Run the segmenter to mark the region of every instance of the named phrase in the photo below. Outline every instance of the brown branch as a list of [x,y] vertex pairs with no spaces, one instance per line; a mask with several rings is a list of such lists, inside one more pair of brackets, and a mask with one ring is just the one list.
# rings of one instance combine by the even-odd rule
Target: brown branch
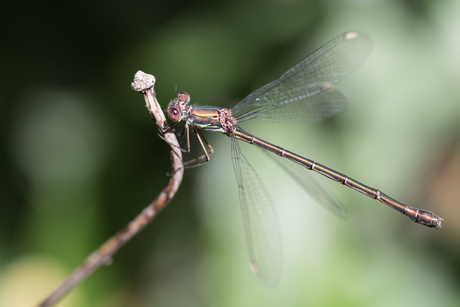
[[[154,201],[147,207],[126,227],[102,244],[97,251],[92,254],[61,283],[38,307],[44,307],[53,305],[66,294],[75,286],[83,281],[103,264],[110,264],[112,261],[112,256],[128,241],[137,233],[141,230],[166,206],[175,194],[182,180],[184,169],[182,163],[182,155],[175,135],[171,132],[166,132],[163,137],[170,145],[170,156],[172,163],[172,174],[167,185]],[[131,85],[136,92],[143,93],[146,103],[146,107],[155,119],[160,132],[163,134],[166,120],[162,111],[156,99],[153,88],[156,79],[151,75],[138,71],[135,75],[134,80]]]

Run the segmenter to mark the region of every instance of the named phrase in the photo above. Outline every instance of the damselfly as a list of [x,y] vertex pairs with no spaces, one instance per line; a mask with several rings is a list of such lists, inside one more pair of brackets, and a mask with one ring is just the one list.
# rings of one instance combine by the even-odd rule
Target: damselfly
[[347,32],[334,39],[310,55],[290,69],[279,78],[254,91],[231,109],[208,106],[189,106],[190,95],[181,91],[168,106],[168,116],[173,122],[167,129],[184,120],[186,140],[184,152],[190,152],[190,128],[197,137],[203,152],[202,156],[183,163],[187,168],[208,162],[213,149],[200,130],[222,133],[231,138],[231,146],[232,160],[237,182],[244,229],[250,257],[250,266],[253,273],[269,284],[273,284],[279,279],[281,268],[281,240],[278,220],[270,198],[260,179],[251,165],[242,154],[237,139],[261,148],[278,163],[320,203],[333,212],[341,216],[345,216],[345,210],[335,198],[318,184],[305,170],[312,170],[381,202],[406,215],[413,221],[429,227],[439,228],[443,219],[428,211],[407,206],[376,189],[367,186],[347,176],[271,143],[265,141],[243,130],[238,124],[251,119],[258,119],[277,122],[318,121],[333,116],[342,110],[346,103],[344,96],[332,87],[359,67],[369,55],[371,48],[370,40],[360,32]]

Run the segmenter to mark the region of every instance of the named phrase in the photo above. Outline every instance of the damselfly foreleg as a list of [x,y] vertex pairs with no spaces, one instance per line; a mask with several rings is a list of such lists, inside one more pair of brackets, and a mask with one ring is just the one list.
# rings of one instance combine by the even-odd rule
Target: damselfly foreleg
[[[200,156],[187,161],[183,162],[185,168],[189,168],[201,165],[207,163],[210,159],[210,155],[213,154],[214,150],[201,131],[195,127],[192,126],[192,130],[196,136],[200,144],[203,154]],[[187,145],[188,151],[186,152],[190,152],[190,140],[189,131],[187,131]]]

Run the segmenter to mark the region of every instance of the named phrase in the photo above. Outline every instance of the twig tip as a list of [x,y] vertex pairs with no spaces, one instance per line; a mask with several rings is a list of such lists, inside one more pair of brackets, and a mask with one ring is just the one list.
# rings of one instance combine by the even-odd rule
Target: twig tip
[[132,89],[137,92],[141,93],[145,93],[148,90],[154,87],[156,80],[154,76],[150,74],[144,73],[145,72],[139,70],[135,75],[134,78],[133,82],[131,84]]

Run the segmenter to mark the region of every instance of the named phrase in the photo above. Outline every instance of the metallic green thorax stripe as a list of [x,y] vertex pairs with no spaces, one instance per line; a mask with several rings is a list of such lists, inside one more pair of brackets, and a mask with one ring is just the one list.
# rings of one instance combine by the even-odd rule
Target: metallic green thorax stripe
[[212,107],[194,107],[190,113],[189,119],[190,123],[199,128],[207,131],[216,132],[224,132],[224,131],[219,120],[220,112],[218,108]]

